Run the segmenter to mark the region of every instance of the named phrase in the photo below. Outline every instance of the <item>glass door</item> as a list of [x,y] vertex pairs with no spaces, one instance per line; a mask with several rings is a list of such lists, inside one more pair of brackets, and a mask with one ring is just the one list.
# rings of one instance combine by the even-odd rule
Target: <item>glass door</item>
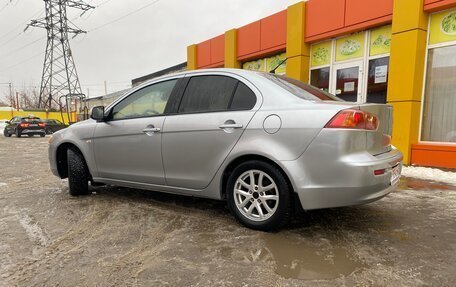
[[359,61],[355,62],[345,63],[339,64],[335,64],[333,70],[332,79],[330,88],[330,92],[334,94],[340,98],[346,101],[357,102],[362,102],[362,94],[363,88],[362,84],[363,80],[363,61]]

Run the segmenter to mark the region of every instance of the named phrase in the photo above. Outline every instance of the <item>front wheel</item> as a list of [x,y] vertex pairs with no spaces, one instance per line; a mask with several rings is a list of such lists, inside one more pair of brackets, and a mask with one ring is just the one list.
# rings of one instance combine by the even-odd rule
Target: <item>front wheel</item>
[[73,196],[85,195],[90,193],[88,188],[89,174],[85,161],[82,154],[78,150],[71,148],[67,149],[68,165],[68,175],[69,189],[69,193]]
[[227,194],[228,204],[232,212],[241,223],[250,228],[259,230],[268,231],[277,229],[287,224],[291,215],[291,207],[290,203],[291,189],[282,173],[274,166],[261,161],[249,161],[241,164],[235,168],[228,179]]
[[7,131],[6,127],[3,132],[4,136],[7,137],[11,137],[11,134]]

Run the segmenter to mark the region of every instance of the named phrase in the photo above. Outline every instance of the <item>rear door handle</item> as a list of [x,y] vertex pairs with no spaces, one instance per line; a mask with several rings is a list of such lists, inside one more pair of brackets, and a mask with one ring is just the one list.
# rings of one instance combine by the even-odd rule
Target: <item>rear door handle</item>
[[242,124],[238,124],[234,123],[235,124],[223,124],[218,127],[221,129],[238,129],[243,128],[243,125]]
[[147,133],[153,133],[160,132],[160,128],[146,128],[142,130],[142,132]]

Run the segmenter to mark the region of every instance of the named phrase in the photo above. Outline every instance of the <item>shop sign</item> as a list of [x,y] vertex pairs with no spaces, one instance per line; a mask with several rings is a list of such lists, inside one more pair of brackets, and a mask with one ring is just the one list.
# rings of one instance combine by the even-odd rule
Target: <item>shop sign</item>
[[[264,58],[253,61],[243,63],[242,68],[248,70],[267,72],[268,72],[277,67],[280,63],[286,59],[286,53],[281,53],[283,54],[276,55],[268,58]],[[286,70],[286,62],[283,62],[276,70],[276,74],[285,74]]]
[[392,30],[391,25],[381,27],[377,29],[371,30],[370,35],[370,56],[374,56],[384,54],[390,53],[391,40]]
[[446,42],[452,41],[456,41],[456,9],[452,9],[444,12],[438,13],[431,15],[430,26],[430,37],[429,41],[431,45]]
[[318,66],[329,65],[331,61],[331,55],[332,43],[331,41],[328,41],[324,42],[312,45],[311,50],[311,66],[314,67]]
[[365,35],[364,31],[359,33],[353,34],[349,36],[342,38],[336,40],[336,61],[343,61],[356,58],[360,58],[364,56],[364,43]]

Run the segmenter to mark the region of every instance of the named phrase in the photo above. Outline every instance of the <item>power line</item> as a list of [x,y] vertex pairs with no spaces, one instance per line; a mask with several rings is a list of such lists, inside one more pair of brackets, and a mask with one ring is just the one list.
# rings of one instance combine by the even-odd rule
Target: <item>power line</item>
[[9,56],[18,52],[19,51],[20,51],[38,42],[41,40],[46,38],[46,36],[43,36],[39,38],[20,47],[15,49],[14,51],[7,53],[9,54],[1,55],[4,56]]
[[[19,24],[4,34],[0,36],[0,39],[2,39],[6,36],[17,30],[18,28],[22,27],[27,23],[30,21],[28,20],[25,21]],[[0,47],[2,47],[7,44],[14,40],[21,35],[26,33],[23,31],[22,31],[11,38],[0,44]],[[41,9],[35,13],[31,16],[28,18],[32,18],[36,16],[36,15],[40,15],[44,13]]]
[[2,69],[4,70],[8,70],[13,68],[17,66],[27,62],[37,57],[38,56],[44,56],[44,54],[45,53],[41,52],[37,54],[35,54],[32,56],[21,61],[20,62]]
[[[109,25],[117,22],[125,18],[141,11],[146,8],[155,4],[161,1],[162,0],[156,0],[139,8],[126,14],[115,19],[106,23],[96,27],[91,30],[87,31],[90,32],[92,32],[100,29],[105,27]],[[107,0],[109,1],[111,0]]]

